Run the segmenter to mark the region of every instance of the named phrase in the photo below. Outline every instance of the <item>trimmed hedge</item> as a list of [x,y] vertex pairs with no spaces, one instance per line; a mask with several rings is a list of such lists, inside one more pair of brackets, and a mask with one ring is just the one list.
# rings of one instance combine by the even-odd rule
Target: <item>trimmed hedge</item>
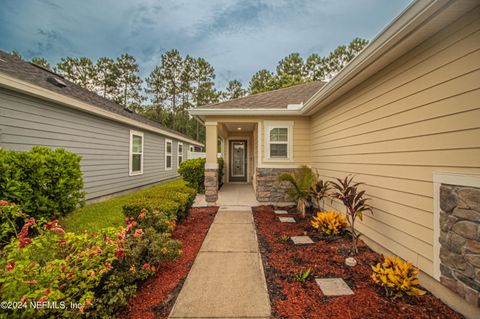
[[[189,185],[197,190],[197,192],[202,193],[204,192],[205,161],[207,161],[203,158],[196,159],[192,159],[185,161],[181,163],[178,172],[182,177]],[[224,168],[224,158],[218,158],[219,169],[218,174],[218,183],[219,187],[223,182]]]
[[83,205],[85,194],[82,190],[83,186],[82,173],[80,167],[80,156],[62,149],[51,150],[50,148],[37,146],[26,152],[0,150],[0,198],[20,205],[23,211],[29,215],[38,218],[52,219],[73,211],[79,204]]
[[[154,187],[142,193],[141,196],[128,201],[123,207],[124,214],[128,217],[138,217],[142,212],[160,212],[169,219],[174,220],[184,218],[188,215],[188,210],[192,205],[196,195],[196,191],[192,188],[187,186],[184,181],[179,181],[177,182],[165,184]],[[159,224],[163,223],[164,217],[157,213],[159,220]]]

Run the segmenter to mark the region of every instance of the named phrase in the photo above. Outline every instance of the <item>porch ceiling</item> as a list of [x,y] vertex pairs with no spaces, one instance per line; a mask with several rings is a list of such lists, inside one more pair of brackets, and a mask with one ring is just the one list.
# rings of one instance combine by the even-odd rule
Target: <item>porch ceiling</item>
[[251,132],[254,130],[255,124],[256,123],[224,123],[225,127],[228,132]]

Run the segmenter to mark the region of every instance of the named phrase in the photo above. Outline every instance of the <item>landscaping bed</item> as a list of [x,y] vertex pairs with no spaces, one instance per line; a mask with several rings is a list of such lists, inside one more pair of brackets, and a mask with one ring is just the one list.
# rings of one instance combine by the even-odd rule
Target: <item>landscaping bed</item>
[[[309,219],[302,219],[296,214],[280,215],[284,217],[294,217],[297,223],[281,223],[272,206],[260,206],[253,209],[255,222],[272,306],[272,317],[277,318],[463,318],[461,316],[428,292],[423,296],[392,299],[385,296],[383,288],[376,285],[371,278],[372,266],[382,261],[382,255],[374,252],[360,240],[359,245],[359,254],[355,256],[358,264],[352,268],[345,266],[344,261],[351,251],[351,239],[345,236],[338,236],[332,240],[319,235],[311,228]],[[325,296],[315,282],[315,278],[343,278],[355,295],[330,297]],[[288,237],[306,234],[312,237],[314,244],[304,245],[294,245]],[[311,275],[303,282],[295,280],[295,275],[303,272],[311,268]],[[293,213],[292,208],[288,213]]]
[[120,316],[123,318],[167,318],[180,291],[184,281],[199,251],[205,237],[219,207],[208,207],[206,208],[192,208],[187,218],[177,225],[176,229],[173,233],[173,239],[178,240],[182,243],[182,253],[180,258],[175,261],[164,262],[157,273],[140,286],[135,297],[130,300],[127,310]]

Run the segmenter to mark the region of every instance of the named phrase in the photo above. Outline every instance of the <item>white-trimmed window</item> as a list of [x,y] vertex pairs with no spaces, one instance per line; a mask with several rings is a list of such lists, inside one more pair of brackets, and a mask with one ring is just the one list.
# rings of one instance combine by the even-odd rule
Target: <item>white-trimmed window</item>
[[143,152],[144,134],[141,132],[130,130],[130,149],[129,174],[130,176],[143,174]]
[[183,143],[180,143],[179,141],[177,149],[178,147],[177,158],[178,158],[177,167],[180,167],[180,163],[183,162]]
[[172,153],[173,145],[172,140],[166,139],[165,144],[165,170],[171,170],[172,168]]
[[292,159],[293,126],[293,122],[266,122],[266,128],[265,132],[266,144],[265,150],[266,152],[265,156],[267,160],[276,161],[291,161]]

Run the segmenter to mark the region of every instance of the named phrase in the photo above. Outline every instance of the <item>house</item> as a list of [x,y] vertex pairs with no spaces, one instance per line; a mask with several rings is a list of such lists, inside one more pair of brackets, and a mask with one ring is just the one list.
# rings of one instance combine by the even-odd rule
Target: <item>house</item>
[[[469,314],[478,314],[480,299],[480,28],[480,3],[476,1],[425,0],[414,2],[382,31],[365,49],[328,83],[309,83],[194,109],[189,112],[206,123],[206,200],[213,203],[217,200],[216,176],[218,167],[216,160],[218,139],[224,146],[227,182],[251,182],[259,202],[282,202],[288,199],[277,177],[280,173],[293,171],[301,165],[309,165],[325,179],[341,178],[353,173],[356,180],[362,182],[374,208],[373,214],[364,214],[364,220],[357,225],[365,242],[378,251],[392,253],[412,262],[421,270],[422,284],[458,311]],[[344,211],[340,203],[327,203],[328,209]]]
[[181,161],[186,160],[192,150],[203,145],[180,133],[162,126],[76,85],[56,74],[31,63],[16,59],[4,52],[0,52],[0,147],[5,149],[25,151],[36,145],[42,145],[54,148],[60,147],[82,156],[81,163],[87,200],[97,200],[108,195],[116,194],[155,183],[178,176],[177,169]]

